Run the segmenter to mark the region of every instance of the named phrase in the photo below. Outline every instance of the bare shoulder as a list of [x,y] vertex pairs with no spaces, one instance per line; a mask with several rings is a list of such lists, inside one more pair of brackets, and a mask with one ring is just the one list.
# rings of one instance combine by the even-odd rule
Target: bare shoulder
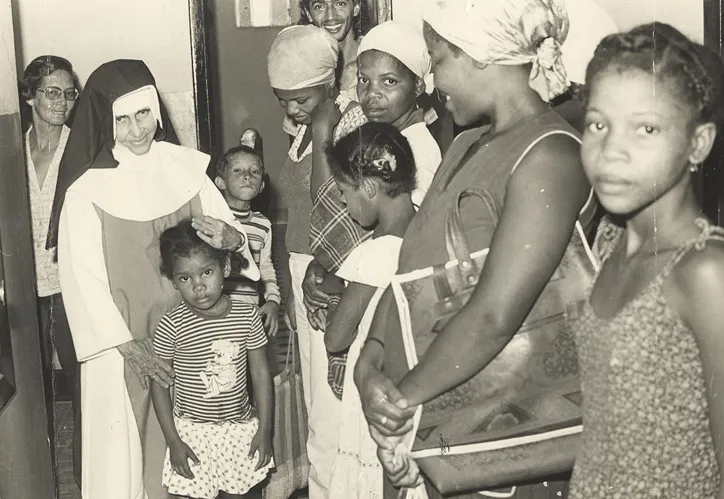
[[518,188],[527,196],[529,192],[537,192],[541,194],[540,199],[547,198],[546,205],[553,201],[557,202],[564,201],[575,204],[578,210],[583,206],[590,194],[590,186],[586,178],[580,159],[580,143],[572,136],[565,134],[555,134],[546,137],[535,144],[522,159],[513,173],[509,187]]
[[667,280],[664,291],[670,304],[690,326],[697,330],[697,324],[704,322],[720,324],[724,321],[724,258],[724,241],[712,239],[707,241],[705,247],[691,250],[676,264]]
[[582,170],[580,156],[580,142],[572,136],[562,133],[548,135],[533,146],[520,163],[519,168],[532,164],[542,167],[559,169],[562,168],[574,170],[583,174]]
[[685,292],[690,293],[698,293],[705,292],[710,286],[724,288],[724,240],[710,239],[703,248],[690,250],[673,269],[671,273],[671,282]]

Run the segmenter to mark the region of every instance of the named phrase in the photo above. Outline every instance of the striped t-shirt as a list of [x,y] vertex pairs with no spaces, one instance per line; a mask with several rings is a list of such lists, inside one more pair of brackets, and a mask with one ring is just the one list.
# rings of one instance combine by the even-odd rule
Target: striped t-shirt
[[172,361],[175,373],[174,388],[174,415],[202,422],[237,421],[248,421],[252,414],[247,388],[247,351],[263,347],[268,342],[256,306],[232,301],[230,310],[224,317],[211,319],[199,317],[183,302],[164,315],[157,327],[153,342],[154,350],[160,357]]
[[[258,283],[250,280],[238,274],[239,265],[232,261],[232,274],[225,280],[224,289],[233,300],[256,305],[259,305],[260,286],[265,300],[274,302],[278,304],[281,302],[276,273],[272,261],[272,229],[270,220],[261,213],[253,211],[241,211],[230,208],[236,219],[242,224],[247,234],[249,247],[252,257],[260,271],[260,279]],[[238,258],[238,254],[232,253],[231,258]]]

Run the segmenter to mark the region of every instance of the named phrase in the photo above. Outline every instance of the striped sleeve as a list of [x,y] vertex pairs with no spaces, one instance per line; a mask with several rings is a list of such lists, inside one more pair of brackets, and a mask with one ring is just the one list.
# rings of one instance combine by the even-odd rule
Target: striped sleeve
[[252,350],[260,348],[266,345],[268,341],[264,329],[263,324],[259,315],[256,307],[250,307],[251,319],[251,324],[247,341],[247,350]]
[[163,316],[158,325],[153,340],[153,344],[154,352],[159,356],[168,360],[173,360],[176,348],[176,343],[177,331],[175,325],[170,317],[168,313]]

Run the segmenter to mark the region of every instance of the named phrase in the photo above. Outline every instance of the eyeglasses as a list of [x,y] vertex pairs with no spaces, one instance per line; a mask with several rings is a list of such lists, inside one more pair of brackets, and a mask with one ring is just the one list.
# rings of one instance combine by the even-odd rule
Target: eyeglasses
[[56,100],[60,98],[64,94],[67,101],[73,101],[77,99],[79,95],[79,91],[75,88],[71,88],[64,90],[57,87],[51,86],[44,89],[38,88],[36,91],[43,92],[48,100]]

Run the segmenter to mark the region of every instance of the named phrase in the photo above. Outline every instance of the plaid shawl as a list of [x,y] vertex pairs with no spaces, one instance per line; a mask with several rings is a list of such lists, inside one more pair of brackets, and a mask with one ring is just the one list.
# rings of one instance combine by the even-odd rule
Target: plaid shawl
[[[367,231],[352,219],[344,204],[340,193],[336,186],[334,179],[330,177],[319,189],[314,199],[310,225],[310,248],[313,256],[327,271],[336,272],[352,250],[372,235],[372,231]],[[335,129],[334,136],[335,143],[367,121],[360,106],[355,103],[347,106],[340,122]],[[340,108],[346,108],[342,104]]]

